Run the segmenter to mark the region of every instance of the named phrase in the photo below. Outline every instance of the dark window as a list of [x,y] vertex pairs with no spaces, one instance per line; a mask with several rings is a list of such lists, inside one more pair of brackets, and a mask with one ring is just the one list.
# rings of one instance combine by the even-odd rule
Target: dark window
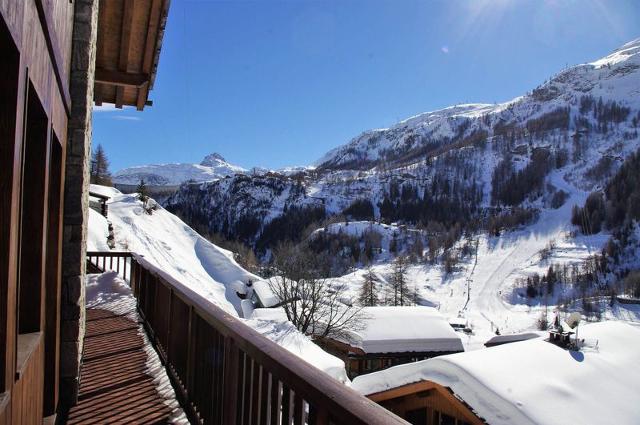
[[453,417],[449,415],[443,413],[436,410],[435,409],[433,413],[434,415],[434,419],[433,423],[436,425],[456,425],[456,419]]
[[61,256],[60,250],[61,228],[62,180],[63,176],[62,163],[63,150],[55,133],[51,131],[51,144],[48,201],[47,250],[45,281],[45,345],[46,349],[45,356],[45,413],[52,414],[56,411],[56,390],[58,386],[58,369],[57,365],[59,348],[59,318],[60,302]]
[[18,332],[22,334],[40,331],[42,315],[41,306],[44,271],[45,249],[45,233],[47,202],[47,174],[49,132],[48,119],[33,85],[29,83],[24,128],[20,217],[19,296],[18,307],[19,317]]
[[11,233],[16,230],[10,225],[12,212],[14,206],[12,202],[15,193],[13,189],[14,174],[16,170],[14,166],[16,129],[16,121],[18,105],[19,70],[20,57],[19,52],[4,21],[0,15],[0,51],[2,55],[0,62],[0,301],[0,393],[5,392],[6,372],[5,368],[7,355],[12,355],[13,343],[7,340],[7,323],[14,318],[9,318],[7,310],[8,304],[9,285],[15,285],[15,247],[11,242]]
[[456,421],[455,418],[449,415],[442,413],[440,415],[440,425],[456,425]]
[[413,425],[425,425],[427,422],[427,408],[422,408],[418,409],[407,411],[405,419]]

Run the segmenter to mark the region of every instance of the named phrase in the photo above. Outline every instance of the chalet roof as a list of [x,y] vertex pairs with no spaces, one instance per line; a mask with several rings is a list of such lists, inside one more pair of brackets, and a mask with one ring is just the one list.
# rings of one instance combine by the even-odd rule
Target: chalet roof
[[257,297],[262,307],[272,307],[278,304],[280,300],[279,301],[278,297],[274,294],[268,281],[262,280],[258,280],[254,282],[252,286],[254,293]]
[[621,322],[611,321],[580,326],[580,338],[586,339],[585,347],[579,352],[566,350],[539,338],[480,350],[443,356],[419,362],[394,367],[358,377],[353,382],[353,388],[363,394],[381,396],[385,391],[425,381],[431,381],[449,388],[472,408],[477,415],[493,425],[520,424],[567,424],[636,423],[640,413],[640,393],[637,386],[640,381],[640,328]]
[[150,104],[148,100],[149,91],[153,88],[170,0],[109,0],[100,2],[99,10],[94,99],[96,104],[113,103],[119,109],[125,105],[134,106],[139,110]]
[[352,340],[348,343],[362,349],[366,353],[434,352],[454,352],[463,351],[462,343],[459,336],[440,313],[432,307],[414,306],[401,306],[393,307],[388,306],[384,307],[363,307],[363,328],[351,333]]
[[498,345],[520,341],[522,341],[540,337],[541,335],[532,332],[530,333],[510,334],[506,335],[497,335],[486,341],[484,345],[488,347]]

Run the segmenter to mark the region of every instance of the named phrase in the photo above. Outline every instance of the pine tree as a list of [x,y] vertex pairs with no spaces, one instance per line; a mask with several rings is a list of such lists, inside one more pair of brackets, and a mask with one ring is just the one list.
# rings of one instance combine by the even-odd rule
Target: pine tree
[[379,300],[376,276],[371,268],[368,268],[364,276],[364,280],[360,289],[359,299],[361,306],[375,306],[379,304]]
[[90,171],[90,182],[93,184],[97,184],[107,186],[112,186],[111,174],[109,170],[109,161],[101,144],[97,144],[96,150],[92,155]]
[[148,199],[148,192],[146,184],[143,179],[141,179],[136,189],[136,194],[137,192],[140,196],[140,200],[145,204]]

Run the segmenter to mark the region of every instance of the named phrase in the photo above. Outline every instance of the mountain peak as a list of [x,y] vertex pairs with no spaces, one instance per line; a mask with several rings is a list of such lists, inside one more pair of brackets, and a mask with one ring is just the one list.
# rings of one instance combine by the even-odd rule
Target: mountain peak
[[203,160],[201,161],[200,165],[205,166],[214,166],[219,165],[220,162],[227,162],[223,156],[218,153],[212,153],[206,156],[205,156]]

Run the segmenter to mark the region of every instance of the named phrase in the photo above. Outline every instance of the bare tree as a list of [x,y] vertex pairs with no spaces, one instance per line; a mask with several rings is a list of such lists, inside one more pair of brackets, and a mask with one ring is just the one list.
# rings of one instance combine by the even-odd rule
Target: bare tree
[[278,299],[288,318],[299,331],[315,339],[334,338],[349,338],[350,331],[355,331],[361,328],[362,324],[361,308],[353,305],[347,295],[348,286],[342,284],[332,285],[324,278],[322,271],[325,267],[321,258],[304,248],[288,243],[279,246],[274,250],[273,259],[273,265],[277,275],[270,280],[270,288]]
[[401,305],[399,306],[409,305],[411,298],[411,292],[406,277],[408,265],[408,261],[405,256],[399,255],[394,261],[392,275],[390,281],[393,294],[392,302],[394,306]]
[[362,306],[375,306],[379,304],[379,299],[377,283],[377,278],[372,268],[368,268],[364,276],[364,280],[360,289],[359,297],[359,301]]

